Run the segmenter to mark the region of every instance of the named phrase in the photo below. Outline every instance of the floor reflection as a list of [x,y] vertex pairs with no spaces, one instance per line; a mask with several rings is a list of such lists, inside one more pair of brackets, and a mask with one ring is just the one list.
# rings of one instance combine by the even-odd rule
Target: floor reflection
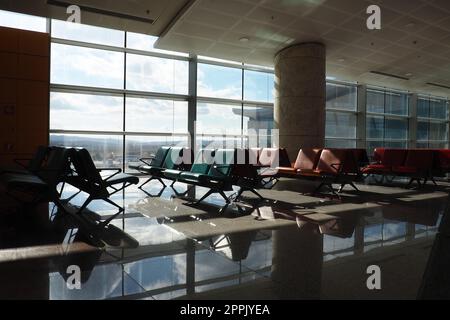
[[[436,286],[436,277],[446,264],[427,261],[433,247],[433,256],[448,257],[440,252],[447,248],[446,237],[438,234],[438,226],[444,224],[448,201],[448,194],[428,192],[428,198],[414,191],[364,186],[368,195],[365,201],[350,201],[352,194],[342,201],[302,196],[298,193],[278,190],[264,191],[267,201],[257,202],[250,198],[238,205],[234,204],[224,209],[220,198],[213,198],[203,206],[192,206],[184,200],[175,197],[172,189],[149,183],[144,192],[134,186],[115,196],[127,208],[125,213],[112,222],[110,237],[101,247],[88,242],[66,221],[56,220],[51,206],[47,208],[50,221],[59,228],[44,242],[31,247],[34,238],[30,232],[27,240],[14,247],[14,235],[3,245],[4,250],[0,250],[0,298],[65,299],[281,299],[401,298],[429,297]],[[378,264],[383,272],[383,289],[376,293],[366,288],[367,265]],[[81,268],[81,290],[69,290],[66,283],[70,275],[66,268],[75,264]],[[105,220],[110,213],[110,207],[95,202],[89,209]],[[197,198],[207,191],[199,188],[195,190]],[[440,290],[441,296],[446,294],[447,287]],[[178,192],[186,187],[176,185]],[[68,194],[74,191],[66,188]]]

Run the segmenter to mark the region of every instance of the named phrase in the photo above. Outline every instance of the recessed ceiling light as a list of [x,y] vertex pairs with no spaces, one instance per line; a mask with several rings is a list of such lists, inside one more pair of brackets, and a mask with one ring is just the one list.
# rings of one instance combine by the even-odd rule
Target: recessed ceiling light
[[239,41],[244,43],[249,42],[250,39],[247,37],[243,37],[239,39]]
[[414,75],[411,73],[406,73],[405,76],[410,77]]

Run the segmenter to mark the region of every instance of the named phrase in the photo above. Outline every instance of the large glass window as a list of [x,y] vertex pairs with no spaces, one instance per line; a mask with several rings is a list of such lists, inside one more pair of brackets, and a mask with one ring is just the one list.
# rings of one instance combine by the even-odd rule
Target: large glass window
[[248,67],[242,64],[201,57],[198,66],[198,81],[197,85],[199,100],[197,106],[197,143],[203,147],[209,144],[219,147],[241,147],[245,146],[258,147],[271,147],[273,142],[273,106],[274,74],[262,68],[260,71],[247,69]]
[[156,151],[161,145],[180,145],[187,146],[188,108],[188,63],[186,55],[156,50],[153,46],[156,38],[137,34],[127,34],[127,45],[130,49],[125,48],[125,32],[52,20],[52,37],[56,39],[52,44],[51,51],[51,94],[50,121],[51,143],[57,145],[85,147],[92,153],[96,165],[120,167],[126,170],[130,161],[135,161]]
[[197,92],[199,96],[204,97],[222,98],[229,99],[242,100],[242,69],[238,68],[233,68],[200,63],[198,65],[198,75]]
[[47,19],[41,17],[33,16],[6,11],[0,10],[0,26],[31,31],[42,32],[46,32],[47,28]]
[[123,89],[124,77],[124,54],[119,52],[115,52],[103,50],[52,43],[51,50],[51,83],[56,84],[84,86],[93,87],[117,89]]
[[325,132],[326,140],[325,142],[327,147],[356,147],[357,109],[357,90],[356,86],[343,84],[331,83],[327,83],[326,88],[326,106],[327,110],[326,115],[326,128]]
[[448,144],[448,101],[442,99],[423,96],[419,96],[417,103],[417,115],[418,119],[417,130],[417,147],[422,148],[446,148]]
[[127,32],[127,48],[137,50],[143,51],[147,51],[166,54],[169,55],[183,56],[187,58],[188,54],[184,53],[177,52],[157,49],[154,47],[156,42],[158,39],[157,37],[148,35],[129,32]]
[[357,89],[355,86],[340,84],[327,83],[326,88],[327,95],[326,96],[327,103],[326,104],[327,109],[332,109],[347,110],[356,111],[357,107]]
[[335,112],[333,111],[328,111],[326,115],[326,137],[345,138],[351,138],[355,139],[356,135],[356,118],[355,114]]
[[127,90],[142,91],[177,94],[188,94],[188,62],[186,61],[131,54],[127,54],[127,70],[126,74],[127,84]]
[[123,47],[124,43],[125,32],[116,30],[68,22],[57,20],[52,20],[52,37],[56,38],[99,44],[119,47]]
[[[188,139],[187,135],[185,136],[141,136],[127,135],[125,144],[126,148],[125,153],[125,164],[127,168],[130,162],[138,162],[140,158],[148,157],[156,153],[159,147],[166,146],[188,146]],[[133,170],[127,169],[131,172]]]
[[81,147],[85,148],[89,151],[94,162],[99,167],[112,167],[123,168],[123,138],[119,135],[100,135],[78,134],[75,135],[71,134],[50,134],[50,144],[56,146],[77,147]]
[[126,131],[131,132],[148,132],[171,133],[187,133],[188,131],[187,127],[188,105],[187,101],[177,101],[163,100],[147,98],[126,97]]
[[410,97],[408,93],[393,91],[386,89],[382,90],[370,88],[367,89],[366,112],[366,131],[367,149],[370,155],[376,147],[406,148],[408,144],[409,124],[409,101]]
[[92,94],[69,93],[63,92],[52,92],[50,98],[50,127],[54,130],[97,131],[123,131],[123,97]]
[[257,71],[245,70],[244,73],[244,99],[250,101],[254,101],[273,102],[274,98],[274,75],[270,73],[261,72]]
[[242,106],[239,104],[224,104],[204,103],[202,102],[197,104],[197,134],[234,135],[240,136],[242,133]]
[[243,128],[243,133],[246,138],[244,145],[248,147],[272,147],[273,143],[273,129],[274,124],[273,119],[274,116],[273,111],[273,107],[252,106],[248,105],[244,105]]

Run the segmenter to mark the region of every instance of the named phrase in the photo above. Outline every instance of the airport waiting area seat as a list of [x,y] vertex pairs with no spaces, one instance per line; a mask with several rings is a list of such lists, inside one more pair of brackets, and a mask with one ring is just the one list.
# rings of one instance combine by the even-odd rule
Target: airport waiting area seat
[[[119,213],[123,212],[123,208],[112,201],[111,196],[133,184],[140,182],[138,177],[122,173],[120,169],[97,169],[87,149],[81,149],[57,147],[40,147],[34,157],[28,166],[29,170],[4,172],[0,174],[0,184],[5,194],[23,204],[36,205],[43,202],[53,202],[61,213],[70,214],[82,223],[84,227],[88,227],[87,222],[91,223],[81,215],[92,200],[103,200],[118,208],[118,212],[114,214],[109,218],[95,226],[106,227]],[[88,197],[74,215],[69,208],[70,202],[82,192],[88,193]],[[66,199],[61,198],[64,188],[68,183],[79,190]],[[113,170],[113,174],[102,178],[101,172]],[[92,231],[91,226],[88,231]]]
[[279,181],[278,173],[276,169],[278,167],[286,167],[291,165],[291,163],[286,148],[255,148],[250,150],[250,152],[257,155],[250,158],[250,163],[252,163],[251,161],[256,158],[256,165],[255,165],[258,169],[258,173],[261,178],[262,187],[270,189],[274,187]]
[[38,172],[41,168],[43,164],[46,160],[50,151],[50,148],[46,146],[39,146],[32,159],[14,159],[15,167],[0,167],[0,174],[7,173],[11,173],[32,174]]
[[276,168],[278,176],[290,178],[311,180],[321,182],[313,194],[326,187],[334,194],[336,194],[332,184],[341,184],[338,193],[342,192],[345,186],[349,185],[358,191],[358,187],[353,183],[362,179],[358,164],[359,160],[367,158],[364,154],[365,149],[330,149],[308,148],[302,148],[299,152],[295,163],[291,166],[280,167]]
[[192,153],[191,149],[182,147],[160,147],[154,156],[140,159],[142,164],[130,164],[128,168],[136,170],[141,173],[150,175],[150,177],[138,187],[141,189],[152,180],[156,180],[160,182],[165,189],[166,185],[162,179],[165,178],[164,171],[167,170],[178,170],[180,171],[189,170],[192,162]]
[[446,162],[445,158],[449,150],[421,149],[400,149],[376,148],[374,151],[374,158],[376,162],[368,165],[362,169],[362,173],[369,175],[382,175],[381,183],[386,176],[401,177],[410,177],[409,186],[415,181],[420,186],[430,180],[436,184],[434,177],[439,176],[443,176],[446,172]]
[[204,149],[199,151],[193,164],[190,171],[170,170],[165,170],[164,173],[165,177],[174,181],[175,182],[181,182],[193,186],[198,186],[208,188],[208,192],[194,203],[199,203],[214,193],[217,193],[222,196],[226,203],[230,203],[230,199],[226,196],[225,191],[233,191],[232,182],[232,176],[236,155],[236,149],[220,149],[216,150],[210,149]]
[[[102,200],[116,207],[118,211],[100,224],[101,227],[105,227],[118,215],[125,209],[110,199],[111,196],[123,190],[128,187],[139,183],[139,178],[129,174],[122,173],[122,170],[117,168],[97,168],[89,153],[86,149],[76,149],[72,157],[73,170],[70,174],[65,176],[64,182],[73,186],[80,190],[64,201],[69,202],[82,192],[88,193],[88,197],[77,211],[76,215],[80,217],[89,204],[95,200]],[[100,173],[108,171],[113,173],[105,178]]]
[[29,171],[11,171],[0,174],[0,184],[4,189],[7,195],[21,203],[37,204],[46,201],[53,202],[60,207],[60,191],[58,191],[58,185],[64,181],[65,177],[70,171],[70,160],[75,150],[70,148],[50,147],[40,147],[36,153],[34,159],[45,160],[43,161],[30,162]]

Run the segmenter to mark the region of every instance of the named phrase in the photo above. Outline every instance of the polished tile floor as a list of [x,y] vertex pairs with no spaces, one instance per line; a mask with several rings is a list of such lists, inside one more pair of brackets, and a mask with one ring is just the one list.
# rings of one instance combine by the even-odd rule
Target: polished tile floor
[[[273,189],[260,192],[268,199],[261,202],[248,195],[243,201],[224,208],[224,201],[212,195],[204,205],[194,206],[185,199],[176,198],[171,188],[162,190],[158,182],[148,184],[143,191],[134,186],[113,197],[114,201],[126,207],[125,213],[117,217],[99,240],[87,240],[84,230],[79,230],[68,216],[61,216],[51,204],[6,215],[0,219],[0,298],[53,299],[326,299],[390,299],[449,298],[450,285],[447,273],[450,261],[446,213],[450,184],[442,183],[437,187],[429,186],[421,190],[404,189],[401,182],[388,186],[360,185],[361,192],[345,190],[340,199],[323,195],[315,197],[302,193],[315,187],[295,181],[284,180]],[[74,265],[81,267],[81,289],[69,289],[66,282],[71,279],[67,268]],[[380,290],[369,290],[367,268],[373,265],[380,267]],[[95,201],[89,208],[104,220],[113,213],[112,206]],[[199,197],[206,191],[198,188],[187,196]],[[82,203],[81,195],[72,201],[75,205]],[[176,184],[178,192],[184,191],[187,186]],[[75,191],[66,187],[64,195],[68,196]]]

